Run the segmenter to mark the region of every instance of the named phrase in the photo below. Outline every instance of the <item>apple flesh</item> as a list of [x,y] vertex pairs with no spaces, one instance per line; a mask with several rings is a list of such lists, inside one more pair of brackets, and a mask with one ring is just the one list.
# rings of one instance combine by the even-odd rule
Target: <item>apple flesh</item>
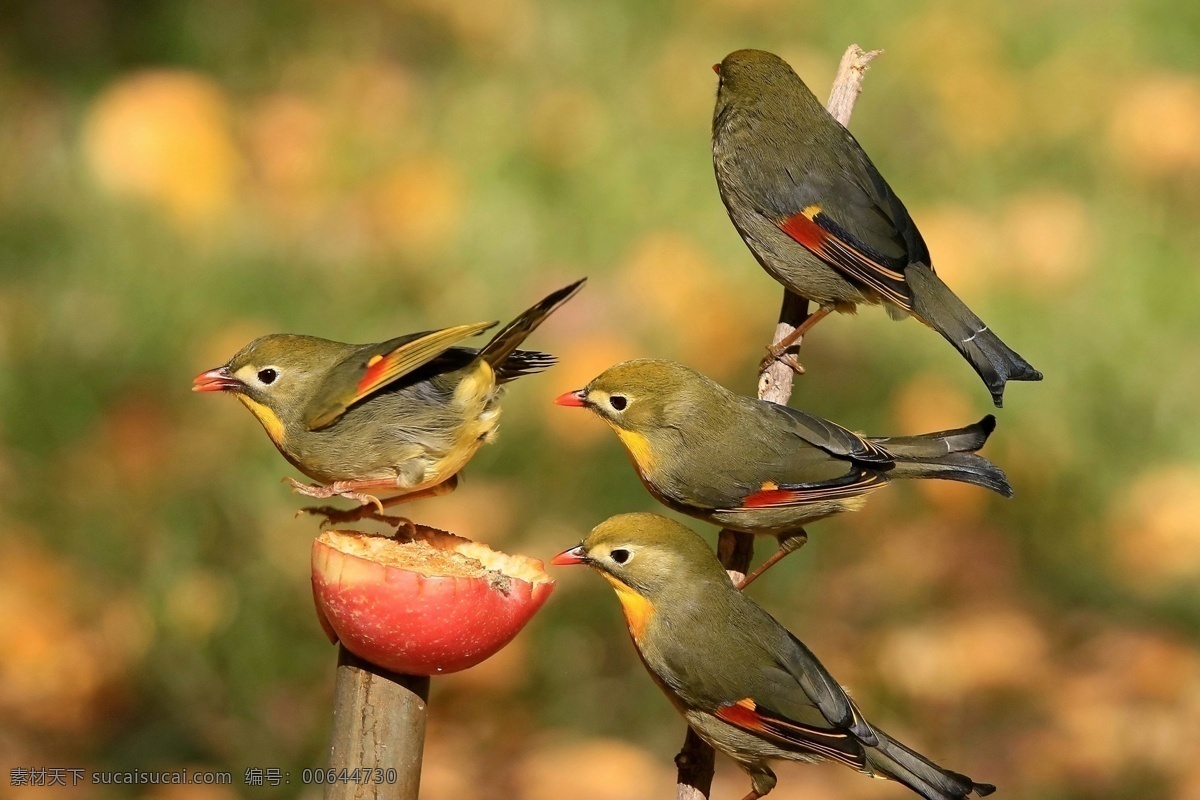
[[439,530],[418,525],[412,538],[397,538],[354,531],[326,531],[314,541],[312,552],[312,585],[319,621],[332,642],[340,641],[355,655],[390,671],[415,675],[434,675],[459,671],[480,663],[512,640],[548,598],[555,585],[538,559],[495,552],[486,546]]

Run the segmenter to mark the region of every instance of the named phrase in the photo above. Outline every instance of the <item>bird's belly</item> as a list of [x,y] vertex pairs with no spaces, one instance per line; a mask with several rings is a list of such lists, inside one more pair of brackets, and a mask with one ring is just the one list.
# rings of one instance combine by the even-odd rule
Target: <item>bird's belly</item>
[[849,280],[818,256],[790,237],[779,228],[761,215],[755,214],[737,226],[743,239],[768,274],[794,292],[820,305],[846,312],[852,311],[855,304],[874,304],[880,301],[876,293]]
[[462,470],[481,445],[494,437],[500,414],[499,393],[492,381],[492,391],[470,391],[455,394],[437,414],[424,413],[418,425],[407,403],[398,398],[385,398],[352,410],[336,425],[287,442],[284,454],[297,468],[313,479],[327,484],[339,480],[367,481],[395,480],[396,491],[379,490],[380,496],[413,492],[440,484]]
[[755,534],[775,535],[788,532],[809,523],[846,511],[858,510],[865,502],[865,495],[856,497],[825,500],[794,506],[775,508],[731,509],[714,510],[711,514],[711,521],[734,530]]
[[745,768],[765,767],[768,759],[785,759],[797,761],[818,762],[824,760],[819,756],[810,752],[783,749],[760,737],[729,724],[711,714],[698,710],[690,709],[683,712],[685,719],[701,738],[712,747],[728,755]]

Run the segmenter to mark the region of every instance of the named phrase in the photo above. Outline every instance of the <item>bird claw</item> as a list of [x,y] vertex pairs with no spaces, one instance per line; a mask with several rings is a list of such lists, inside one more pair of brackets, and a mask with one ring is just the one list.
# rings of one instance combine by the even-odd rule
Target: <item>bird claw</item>
[[798,360],[795,354],[787,353],[786,350],[779,350],[772,346],[766,346],[767,354],[760,363],[758,371],[763,372],[776,362],[781,362],[788,366],[795,374],[800,375],[805,374],[805,368]]
[[335,496],[339,496],[355,500],[364,506],[373,505],[379,514],[383,514],[384,508],[383,503],[373,495],[354,491],[354,483],[347,481],[336,481],[327,485],[315,484],[311,485],[302,483],[289,477],[284,480],[290,484],[294,492],[310,497],[321,499],[327,499]]

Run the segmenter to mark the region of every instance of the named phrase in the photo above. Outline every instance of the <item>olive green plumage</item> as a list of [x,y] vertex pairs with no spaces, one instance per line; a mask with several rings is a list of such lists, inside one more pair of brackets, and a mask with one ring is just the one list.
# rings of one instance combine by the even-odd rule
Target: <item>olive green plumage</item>
[[983,379],[999,407],[1007,380],[1038,381],[1043,375],[1001,341],[935,274],[930,254],[914,220],[852,135],[830,115],[794,71],[780,57],[760,50],[739,50],[726,57],[718,67],[719,85],[713,120],[713,159],[720,194],[735,227],[764,269],[790,290],[829,309],[853,312],[855,305],[883,303],[895,318],[913,315],[935,329],[957,349]]
[[495,325],[494,321],[410,334],[377,344],[348,344],[309,336],[282,334],[260,337],[233,356],[225,366],[196,378],[197,391],[231,391],[256,415],[283,456],[306,476],[337,489],[312,495],[340,494],[362,500],[377,494],[407,494],[436,486],[457,474],[480,446],[494,436],[500,413],[499,403],[505,382],[546,369],[556,361],[550,354],[515,349],[543,320],[582,286],[581,281],[555,292],[522,314],[479,351],[456,344]]
[[928,800],[957,800],[973,793],[988,795],[996,788],[940,767],[896,741],[867,721],[847,694],[807,647],[747,596],[736,590],[708,545],[689,528],[657,515],[641,513],[616,516],[596,527],[578,547],[556,556],[556,564],[586,563],[604,575],[617,590],[635,645],[655,681],[702,739],[734,759],[752,778],[751,799],[768,793],[777,781],[767,762],[774,759],[805,761],[834,760],[869,775],[897,780]]
[[1012,490],[1000,468],[973,452],[981,448],[996,424],[992,416],[965,428],[910,437],[864,437],[820,417],[770,402],[736,395],[695,370],[674,362],[640,358],[611,367],[576,393],[575,404],[585,405],[615,429],[649,491],[669,507],[720,526],[750,533],[779,535],[830,515],[860,508],[869,493],[896,478],[937,478],[971,483],[1010,497]]

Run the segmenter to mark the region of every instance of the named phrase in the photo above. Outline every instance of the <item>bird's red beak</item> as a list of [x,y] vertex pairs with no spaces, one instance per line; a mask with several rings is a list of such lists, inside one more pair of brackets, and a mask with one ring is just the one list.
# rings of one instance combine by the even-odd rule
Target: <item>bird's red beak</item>
[[721,64],[717,63],[712,65],[713,72],[720,76],[720,65]]
[[231,375],[226,367],[221,367],[201,373],[194,379],[192,390],[196,392],[206,392],[227,391],[243,387],[242,382]]
[[554,403],[561,406],[572,407],[586,407],[586,397],[584,389],[574,391],[565,393],[556,398]]
[[577,546],[564,551],[553,557],[550,562],[553,565],[564,566],[581,564],[586,562],[586,554],[582,545]]

